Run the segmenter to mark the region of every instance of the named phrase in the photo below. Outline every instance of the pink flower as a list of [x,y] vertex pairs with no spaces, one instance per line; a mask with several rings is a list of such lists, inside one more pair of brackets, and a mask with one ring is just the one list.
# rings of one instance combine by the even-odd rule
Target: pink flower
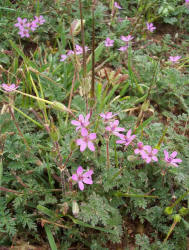
[[141,152],[141,154],[142,158],[147,162],[145,163],[150,163],[152,160],[156,162],[158,161],[158,159],[155,155],[159,152],[158,151],[157,149],[152,149],[152,147],[148,145],[146,145],[145,148],[145,150]]
[[67,55],[68,56],[72,55],[73,53],[74,55],[74,51],[72,50],[68,50]]
[[31,21],[33,22],[28,22],[26,25],[26,27],[32,31],[35,31],[38,26],[36,21]]
[[126,36],[121,36],[120,39],[125,42],[128,42],[134,39],[134,37],[130,35]]
[[108,122],[110,121],[108,120],[110,120],[118,114],[114,114],[113,116],[112,112],[108,112],[106,113],[101,113],[100,115],[102,119],[103,117],[103,119],[105,123]]
[[185,0],[185,4],[189,4],[189,0]]
[[142,142],[138,142],[137,145],[139,147],[134,150],[135,155],[136,154],[141,154],[147,149],[145,148],[149,146],[147,145],[148,146],[144,146]]
[[108,36],[105,41],[105,46],[108,47],[112,47],[114,43],[114,40],[111,40]]
[[151,33],[152,32],[157,28],[154,26],[153,27],[153,23],[146,23],[147,27],[147,31],[148,29]]
[[118,50],[122,51],[126,51],[128,48],[128,44],[127,46],[123,46],[118,49]]
[[71,123],[72,125],[76,126],[76,131],[80,129],[85,128],[89,125],[90,114],[91,113],[87,114],[85,118],[84,117],[81,113],[79,116],[79,120],[72,120]]
[[76,181],[78,184],[80,190],[83,191],[84,189],[84,185],[83,183],[91,185],[92,184],[93,184],[92,178],[91,175],[93,174],[93,170],[90,170],[84,173],[83,174],[84,168],[83,170],[82,166],[79,166],[77,169],[76,174],[73,174],[72,176],[72,180]]
[[27,37],[27,38],[30,37],[29,32],[29,30],[27,29],[21,28],[23,29],[19,29],[21,30],[17,33],[22,37],[20,38]]
[[94,151],[95,151],[95,148],[93,142],[92,144],[92,140],[95,140],[96,138],[96,133],[93,133],[89,134],[86,128],[81,128],[81,132],[82,138],[78,139],[77,138],[76,144],[80,146],[80,151],[83,152],[88,146],[89,150]]
[[112,134],[116,135],[117,137],[119,134],[119,132],[124,131],[125,131],[125,129],[120,127],[118,127],[119,123],[119,122],[120,121],[116,120],[112,122],[110,122],[109,126],[106,127],[106,131],[108,131]]
[[3,83],[1,86],[4,90],[8,92],[12,92],[18,88],[19,87],[14,84],[9,84],[11,85]]
[[169,61],[173,62],[171,63],[175,63],[182,57],[180,56],[170,56],[169,59]]
[[[75,45],[76,53],[76,55],[83,54],[83,48],[81,46],[77,45]],[[88,48],[86,45],[85,47],[85,52],[89,51],[88,50]]]
[[118,9],[122,9],[122,7],[116,2],[114,2],[114,7]]
[[67,59],[67,55],[63,54],[62,53],[60,61],[65,61]]
[[15,24],[14,25],[14,26],[20,28],[18,29],[23,28],[26,26],[27,20],[26,18],[23,19],[19,17],[17,19],[18,22]]
[[35,16],[35,22],[39,24],[39,25],[43,25],[41,24],[45,23],[45,20],[43,16],[41,14],[39,17]]
[[174,167],[178,167],[177,163],[181,163],[183,161],[181,159],[177,158],[175,158],[177,154],[177,153],[175,150],[174,152],[170,154],[170,157],[169,154],[165,149],[164,151],[164,157],[165,155],[164,161],[171,165],[176,166]]
[[117,140],[116,143],[119,144],[125,144],[123,145],[127,146],[135,139],[136,135],[131,135],[132,131],[131,129],[129,130],[128,131],[126,135],[120,134],[117,136],[122,140]]

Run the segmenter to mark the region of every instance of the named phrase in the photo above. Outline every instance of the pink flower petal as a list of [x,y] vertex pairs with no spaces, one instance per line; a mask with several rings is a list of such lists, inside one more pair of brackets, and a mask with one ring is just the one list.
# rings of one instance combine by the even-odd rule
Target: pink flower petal
[[84,185],[82,181],[80,181],[78,182],[79,188],[82,192],[84,189]]
[[88,132],[86,128],[81,128],[81,135],[83,136],[87,136],[88,134]]
[[177,154],[177,153],[175,150],[174,152],[169,155],[173,158],[175,158]]
[[118,133],[117,136],[122,140],[126,139],[125,138],[125,135]]
[[132,130],[130,128],[127,133],[127,134],[128,139],[131,135]]
[[116,143],[119,144],[123,144],[126,143],[122,140],[117,140]]
[[83,172],[83,168],[80,166],[78,167],[76,173],[77,171],[77,175],[81,175]]
[[93,170],[91,170],[87,171],[87,172],[83,174],[83,177],[86,178],[91,177],[92,173],[93,175]]
[[135,154],[139,154],[140,152],[140,150],[139,149],[135,149],[134,152]]
[[175,163],[181,163],[183,161],[181,159],[177,158],[178,159],[173,159],[172,162]]
[[89,123],[88,122],[90,118],[90,113],[88,113],[85,118],[85,123]]
[[146,163],[150,163],[151,162],[151,158],[149,157],[145,159]]
[[94,152],[95,150],[94,144],[90,141],[88,143],[88,148],[92,151]]
[[72,180],[76,181],[77,183],[78,179],[78,176],[75,174],[72,175]]
[[119,120],[116,120],[112,123],[111,124],[117,127],[119,124]]
[[99,115],[103,118],[105,118],[107,116],[103,113],[102,113]]
[[117,126],[116,131],[123,131],[121,132],[125,131],[125,129],[120,127],[118,127]]
[[81,139],[77,139],[76,142],[77,145],[81,145],[83,143],[83,139],[79,138]]
[[79,121],[83,122],[84,123],[85,122],[84,117],[81,113],[79,116]]
[[168,151],[164,150],[164,155],[166,160],[169,156],[169,155]]
[[176,167],[177,167],[179,166],[175,163],[172,163],[170,164]]
[[105,129],[107,130],[105,131],[111,131],[111,127],[109,126],[108,125]]
[[82,142],[80,146],[80,151],[82,152],[86,149],[87,145],[87,143],[82,140]]
[[75,126],[80,126],[80,122],[75,120],[73,120],[72,119],[71,124]]
[[87,184],[91,184],[89,185],[93,184],[93,182],[91,178],[83,178],[83,182]]
[[152,152],[152,154],[157,154],[158,150],[159,149],[153,149]]
[[159,159],[155,156],[152,156],[153,161],[157,162],[158,160]]
[[93,133],[89,134],[89,139],[92,140],[96,139],[96,133]]
[[152,150],[151,146],[147,145],[146,144],[145,149],[146,151],[150,153]]
[[131,141],[135,139],[136,135],[132,135],[130,138]]

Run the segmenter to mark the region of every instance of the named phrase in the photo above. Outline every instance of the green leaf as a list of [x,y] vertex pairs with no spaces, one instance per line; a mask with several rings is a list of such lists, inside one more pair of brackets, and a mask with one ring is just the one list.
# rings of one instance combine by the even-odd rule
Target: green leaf
[[109,230],[101,227],[95,226],[93,226],[80,220],[76,219],[73,217],[69,215],[68,216],[71,220],[72,218],[72,221],[76,224],[86,227],[98,230],[103,232],[110,233],[114,234],[114,231],[113,230]]
[[57,247],[55,243],[54,238],[50,229],[49,225],[45,224],[44,226],[47,236],[50,246],[52,250],[57,250]]
[[52,218],[56,218],[57,216],[54,212],[47,208],[41,205],[39,205],[38,204],[37,209],[48,216]]
[[133,194],[123,193],[118,191],[114,193],[115,196],[120,197],[124,197],[139,198],[153,198],[157,199],[160,197],[156,196],[148,195],[143,194],[145,195],[141,194]]

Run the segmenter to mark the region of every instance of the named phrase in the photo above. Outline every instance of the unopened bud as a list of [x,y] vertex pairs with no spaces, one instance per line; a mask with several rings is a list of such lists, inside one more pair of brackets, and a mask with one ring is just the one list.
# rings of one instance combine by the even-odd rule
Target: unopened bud
[[175,214],[174,217],[174,222],[178,222],[176,223],[180,222],[181,218],[182,217],[178,214]]
[[184,207],[183,207],[179,210],[179,214],[183,216],[187,215],[189,213],[189,209]]
[[68,203],[66,202],[65,201],[62,205],[61,209],[60,210],[64,216],[65,215],[66,215],[68,211],[69,207]]
[[133,155],[129,155],[127,158],[127,159],[129,162],[133,162],[137,160],[139,158],[137,156]]
[[52,104],[53,107],[58,110],[62,111],[66,111],[67,109],[64,104],[60,103],[61,102],[54,101]]
[[72,211],[73,215],[77,217],[79,213],[79,207],[77,202],[75,201],[73,201],[72,204]]
[[171,215],[173,212],[173,208],[171,207],[166,207],[164,211],[166,213],[164,214]]
[[143,111],[147,111],[149,107],[149,103],[150,105],[149,101],[145,101],[142,105],[142,109]]
[[[71,35],[71,32],[73,36],[75,36],[79,34],[81,30],[81,20],[79,19],[74,20],[71,24],[70,33]],[[85,20],[83,20],[83,24],[85,24]]]

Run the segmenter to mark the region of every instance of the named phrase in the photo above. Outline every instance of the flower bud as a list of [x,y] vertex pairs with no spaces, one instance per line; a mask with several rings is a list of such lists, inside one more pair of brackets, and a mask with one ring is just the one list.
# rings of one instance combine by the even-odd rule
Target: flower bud
[[148,109],[150,104],[149,101],[145,101],[142,105],[142,109],[143,111],[147,111]]
[[77,217],[79,213],[79,207],[77,202],[76,201],[72,201],[72,211],[73,215]]
[[[79,19],[74,20],[71,24],[70,36],[72,32],[73,36],[75,36],[79,34],[81,30],[81,20]],[[85,20],[83,20],[83,24],[85,24]]]
[[60,211],[61,211],[63,215],[66,215],[68,211],[69,207],[68,203],[66,202],[64,202],[61,207]]
[[173,213],[173,208],[171,207],[166,207],[164,211],[165,214],[170,215]]
[[174,217],[174,222],[178,223],[179,221],[180,223],[181,218],[182,217],[178,214],[175,214]]
[[61,102],[54,101],[52,104],[53,107],[58,110],[63,111],[67,111],[67,109],[64,104],[60,103]]
[[137,160],[139,158],[137,156],[133,155],[129,155],[127,158],[127,159],[129,162],[133,162]]
[[189,213],[189,209],[184,207],[183,207],[179,210],[179,214],[183,216],[187,215]]

